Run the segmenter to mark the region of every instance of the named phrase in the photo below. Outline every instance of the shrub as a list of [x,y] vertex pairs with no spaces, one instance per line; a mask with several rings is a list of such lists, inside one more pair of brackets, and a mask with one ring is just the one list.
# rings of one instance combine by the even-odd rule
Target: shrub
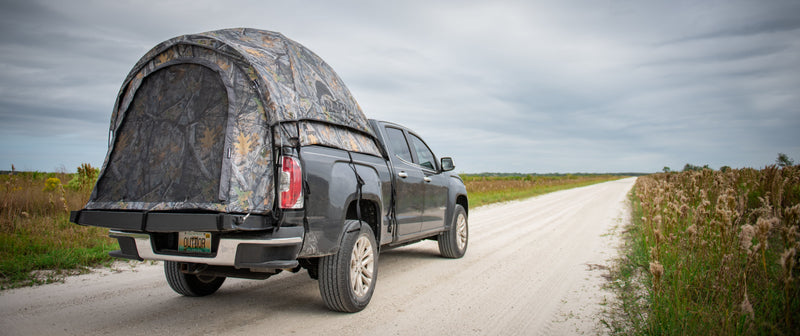
[[45,182],[45,186],[42,190],[46,192],[51,192],[56,190],[60,188],[62,184],[60,179],[55,177],[50,177],[52,178],[48,178]]
[[86,190],[92,188],[95,184],[97,180],[99,172],[99,169],[92,167],[89,163],[84,163],[79,167],[77,169],[77,173],[73,179],[68,182],[67,187],[73,190]]

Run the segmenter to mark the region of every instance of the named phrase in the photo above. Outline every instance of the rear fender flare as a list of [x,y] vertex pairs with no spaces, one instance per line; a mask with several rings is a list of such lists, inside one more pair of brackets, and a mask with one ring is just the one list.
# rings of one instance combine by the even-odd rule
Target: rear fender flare
[[[347,201],[343,209],[346,209],[342,214],[340,222],[345,224],[340,233],[338,241],[340,244],[344,238],[345,234],[354,231],[361,230],[361,225],[354,227],[351,225],[345,225],[351,220],[356,220],[356,223],[362,223],[365,225],[371,225],[366,221],[360,221],[354,218],[347,218],[347,211],[350,205],[358,201],[358,194],[357,191],[347,197]],[[377,208],[377,222],[372,228],[377,242],[380,242],[382,213],[383,210],[380,205],[380,198],[377,194],[365,192],[367,191],[363,189],[362,190],[361,200],[374,204]]]
[[[327,170],[328,175],[320,175],[328,184],[322,192],[312,190],[307,201],[306,207],[315,207],[313,214],[308,218],[310,222],[307,226],[307,233],[301,253],[302,257],[320,257],[337,253],[343,238],[347,232],[361,228],[346,227],[347,220],[356,218],[347,218],[348,207],[359,199],[358,183],[350,162],[340,161],[335,163],[332,169]],[[364,183],[361,187],[361,199],[375,204],[379,215],[374,229],[376,241],[380,240],[382,219],[380,214],[383,210],[381,199],[381,181],[376,171],[368,166],[355,164]]]

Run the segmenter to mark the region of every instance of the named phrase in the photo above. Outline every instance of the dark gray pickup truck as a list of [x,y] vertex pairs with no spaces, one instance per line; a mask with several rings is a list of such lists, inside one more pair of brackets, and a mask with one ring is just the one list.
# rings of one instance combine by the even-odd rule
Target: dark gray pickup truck
[[198,297],[215,293],[227,277],[265,279],[284,270],[295,272],[306,269],[311,277],[318,280],[322,298],[331,310],[357,312],[368,305],[377,282],[379,250],[427,239],[437,240],[443,257],[462,258],[468,246],[468,197],[463,181],[451,171],[455,168],[451,158],[437,158],[418,134],[397,124],[367,119],[342,81],[328,65],[308,49],[278,33],[252,29],[227,29],[172,38],[151,49],[132,69],[119,92],[111,118],[109,150],[92,196],[84,209],[71,213],[73,223],[109,228],[111,237],[118,239],[120,249],[111,256],[139,260],[163,260],[168,284],[179,294]]

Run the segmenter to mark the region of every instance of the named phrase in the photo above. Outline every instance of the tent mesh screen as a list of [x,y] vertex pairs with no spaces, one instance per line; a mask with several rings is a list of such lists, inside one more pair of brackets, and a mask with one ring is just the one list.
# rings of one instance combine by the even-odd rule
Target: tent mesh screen
[[204,66],[184,63],[166,67],[145,78],[128,109],[125,120],[118,131],[113,151],[105,173],[97,186],[98,202],[177,202],[210,203],[219,202],[219,189],[224,147],[228,106],[227,93],[218,73]]

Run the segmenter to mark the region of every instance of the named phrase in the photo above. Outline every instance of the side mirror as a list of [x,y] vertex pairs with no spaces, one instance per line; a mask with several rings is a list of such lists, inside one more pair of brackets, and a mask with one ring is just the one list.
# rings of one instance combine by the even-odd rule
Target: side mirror
[[442,171],[450,171],[454,170],[455,166],[452,158],[450,157],[444,157],[442,158],[441,159],[441,163]]

